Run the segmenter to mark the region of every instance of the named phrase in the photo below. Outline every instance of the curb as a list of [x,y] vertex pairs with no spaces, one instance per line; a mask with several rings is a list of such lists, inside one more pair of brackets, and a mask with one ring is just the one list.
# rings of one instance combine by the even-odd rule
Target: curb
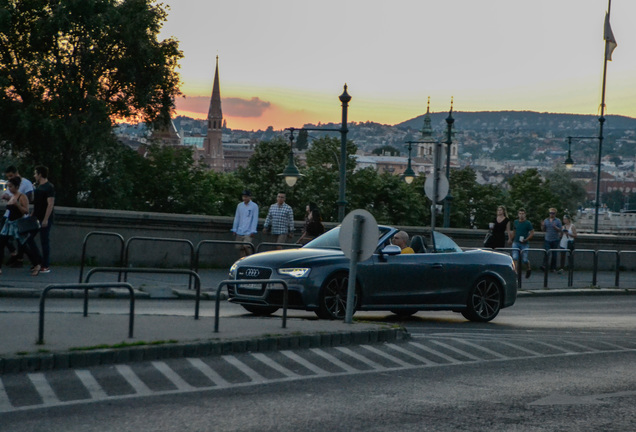
[[171,344],[136,346],[129,347],[53,353],[44,353],[0,358],[0,375],[15,373],[91,367],[95,366],[188,357],[200,357],[251,352],[262,352],[293,349],[316,348],[404,341],[410,340],[410,335],[404,327],[399,328],[292,335],[276,336],[248,339],[240,339],[225,341],[197,341]]
[[636,294],[636,289],[620,288],[613,289],[609,288],[598,288],[594,289],[551,289],[529,290],[519,290],[517,293],[517,297],[550,297],[573,296],[591,296],[614,295],[631,295]]

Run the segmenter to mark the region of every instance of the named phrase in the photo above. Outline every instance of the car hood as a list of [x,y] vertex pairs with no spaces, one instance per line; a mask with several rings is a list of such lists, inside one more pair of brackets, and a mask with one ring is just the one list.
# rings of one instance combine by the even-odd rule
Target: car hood
[[325,259],[337,257],[345,258],[343,251],[336,249],[325,249],[302,248],[298,249],[275,251],[270,251],[251,255],[240,260],[236,263],[240,266],[257,266],[278,267],[290,265],[300,265],[304,263]]

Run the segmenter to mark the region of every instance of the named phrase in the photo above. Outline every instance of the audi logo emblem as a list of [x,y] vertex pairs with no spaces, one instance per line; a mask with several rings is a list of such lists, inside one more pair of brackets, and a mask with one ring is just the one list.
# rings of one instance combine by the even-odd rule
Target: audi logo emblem
[[253,277],[255,278],[259,276],[260,272],[260,270],[256,269],[247,269],[245,273],[245,276],[249,277]]

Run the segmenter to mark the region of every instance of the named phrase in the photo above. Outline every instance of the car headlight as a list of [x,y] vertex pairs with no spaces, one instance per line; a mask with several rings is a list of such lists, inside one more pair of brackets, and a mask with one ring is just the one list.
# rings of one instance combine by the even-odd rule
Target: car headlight
[[238,261],[231,266],[231,267],[229,271],[229,277],[230,279],[234,279],[235,277],[236,271],[238,267]]
[[311,269],[309,268],[282,268],[277,270],[279,274],[293,277],[297,278],[306,277],[309,275]]

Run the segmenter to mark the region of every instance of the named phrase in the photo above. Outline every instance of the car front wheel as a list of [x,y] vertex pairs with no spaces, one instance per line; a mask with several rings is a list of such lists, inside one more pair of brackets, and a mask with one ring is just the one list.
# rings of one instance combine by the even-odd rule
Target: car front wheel
[[488,322],[495,318],[499,313],[501,306],[501,288],[499,283],[492,278],[482,277],[474,285],[470,292],[467,303],[467,309],[462,311],[462,315],[467,319],[471,321],[482,322]]
[[[346,310],[348,285],[349,278],[348,274],[343,272],[331,276],[323,285],[320,292],[319,307],[316,313],[319,318],[326,319],[345,319]],[[358,293],[356,288],[354,299],[354,312],[358,303]]]

